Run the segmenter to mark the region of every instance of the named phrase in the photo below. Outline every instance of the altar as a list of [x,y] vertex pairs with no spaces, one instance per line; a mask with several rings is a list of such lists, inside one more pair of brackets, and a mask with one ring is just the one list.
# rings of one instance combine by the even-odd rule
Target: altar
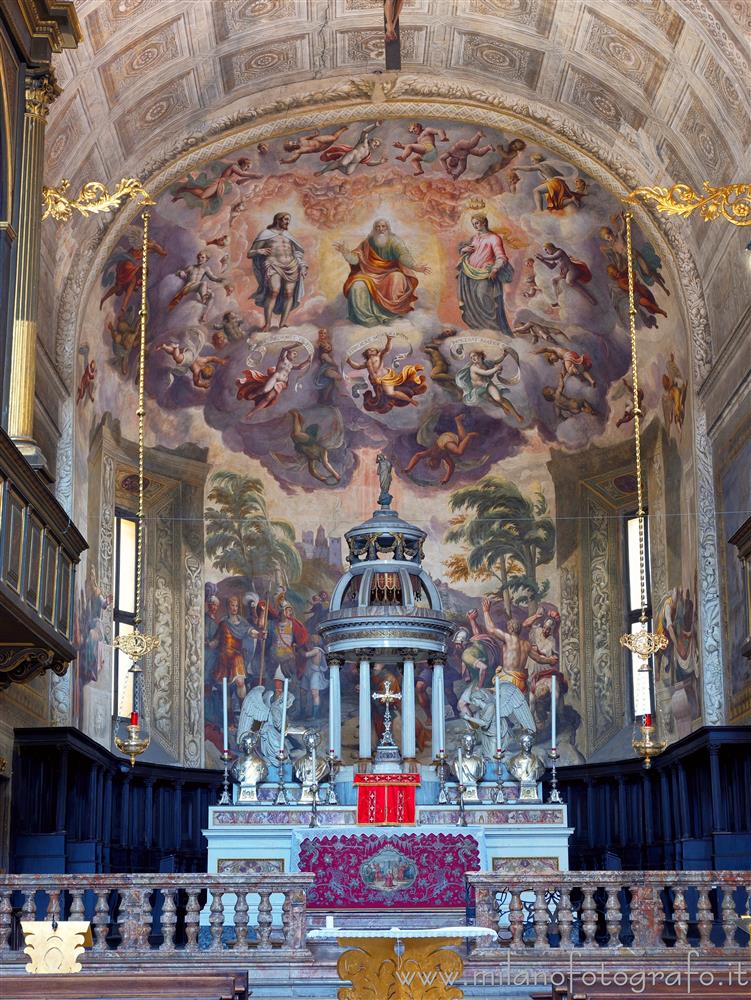
[[[237,739],[246,752],[233,763],[234,793],[229,793],[227,773],[222,801],[208,810],[208,872],[226,874],[311,872],[316,878],[306,901],[311,920],[336,912],[339,921],[359,912],[435,927],[453,918],[463,924],[471,915],[474,904],[465,873],[531,866],[538,872],[568,870],[568,840],[573,831],[556,785],[555,724],[548,781],[546,764],[533,748],[535,723],[523,692],[498,669],[487,687],[484,676],[471,677],[461,697],[464,712],[447,748],[444,677],[448,646],[456,627],[444,610],[440,594],[422,565],[425,532],[391,510],[389,463],[380,455],[381,494],[371,519],[346,532],[350,565],[331,594],[329,608],[318,624],[330,680],[327,753],[318,730],[307,728],[290,741],[288,680],[279,672],[274,693],[257,689],[248,696],[239,717]],[[342,760],[340,670],[346,667],[359,678],[357,760]],[[431,752],[427,762],[418,753],[416,710],[417,677],[423,700],[430,685]],[[275,924],[281,919],[278,900],[271,898]],[[200,921],[208,926],[211,914],[208,902]],[[393,733],[393,711],[398,711],[399,733]],[[551,699],[555,716],[555,676]],[[374,725],[379,742],[371,746]]]

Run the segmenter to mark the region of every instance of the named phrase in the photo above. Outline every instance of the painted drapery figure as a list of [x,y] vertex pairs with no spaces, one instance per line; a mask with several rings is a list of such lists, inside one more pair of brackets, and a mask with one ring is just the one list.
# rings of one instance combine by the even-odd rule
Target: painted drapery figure
[[512,280],[513,272],[500,235],[490,230],[487,217],[482,214],[476,214],[471,217],[475,234],[470,241],[459,246],[460,260],[458,265],[459,303],[463,319],[467,326],[473,329],[496,329],[511,337],[511,330],[505,310],[502,284]]
[[333,246],[352,267],[343,287],[343,293],[348,302],[348,317],[353,322],[366,327],[388,324],[412,311],[417,300],[416,291],[419,281],[407,271],[429,273],[428,266],[416,263],[405,243],[391,231],[390,223],[384,219],[378,219],[374,223],[370,234],[351,251],[340,241]]

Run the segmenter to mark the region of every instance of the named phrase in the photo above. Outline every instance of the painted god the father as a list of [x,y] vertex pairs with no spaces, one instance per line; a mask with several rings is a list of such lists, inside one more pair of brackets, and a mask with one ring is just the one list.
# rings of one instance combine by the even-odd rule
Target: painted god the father
[[348,318],[354,323],[369,327],[388,324],[412,311],[417,300],[416,292],[418,281],[411,272],[429,274],[430,268],[426,265],[416,263],[405,243],[393,233],[389,221],[378,218],[373,224],[370,234],[351,251],[343,242],[334,243],[334,247],[351,266],[342,291],[348,302]]

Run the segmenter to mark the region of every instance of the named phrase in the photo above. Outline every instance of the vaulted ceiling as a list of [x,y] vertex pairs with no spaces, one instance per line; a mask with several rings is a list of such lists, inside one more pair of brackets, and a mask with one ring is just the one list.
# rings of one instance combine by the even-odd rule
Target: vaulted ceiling
[[[751,2],[747,0],[589,0],[405,0],[401,18],[402,72],[474,80],[567,114],[609,143],[625,147],[659,179],[726,182],[745,172],[751,139]],[[383,0],[82,0],[76,5],[86,40],[77,50],[61,53],[55,64],[64,93],[53,107],[48,128],[46,181],[56,183],[65,175],[77,183],[91,178],[111,180],[132,172],[188,136],[200,137],[220,118],[230,118],[275,93],[325,86],[333,78],[383,70]]]

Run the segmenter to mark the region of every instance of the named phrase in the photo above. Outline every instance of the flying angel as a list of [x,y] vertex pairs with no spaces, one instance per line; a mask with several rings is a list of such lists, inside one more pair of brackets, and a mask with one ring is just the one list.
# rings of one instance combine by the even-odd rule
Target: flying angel
[[[290,438],[294,446],[295,456],[290,456],[275,452],[271,453],[276,462],[290,471],[302,471],[306,466],[311,477],[327,485],[333,485],[332,480],[339,482],[342,476],[331,464],[329,453],[342,447],[345,442],[343,419],[338,409],[326,408],[326,414],[318,421],[305,424],[302,413],[296,409],[291,409],[289,413],[292,419]],[[319,470],[325,470],[325,475]]]
[[[486,453],[476,460],[462,458],[474,439],[480,436],[478,431],[467,431],[464,426],[462,414],[457,415],[454,419],[456,430],[437,433],[437,426],[443,412],[439,409],[434,409],[417,431],[416,440],[422,447],[413,454],[404,470],[405,474],[412,472],[419,463],[425,461],[429,469],[434,470],[443,469],[443,476],[440,482],[442,486],[450,481],[457,467],[463,472],[480,466],[489,459]],[[417,482],[417,477],[411,477]]]

